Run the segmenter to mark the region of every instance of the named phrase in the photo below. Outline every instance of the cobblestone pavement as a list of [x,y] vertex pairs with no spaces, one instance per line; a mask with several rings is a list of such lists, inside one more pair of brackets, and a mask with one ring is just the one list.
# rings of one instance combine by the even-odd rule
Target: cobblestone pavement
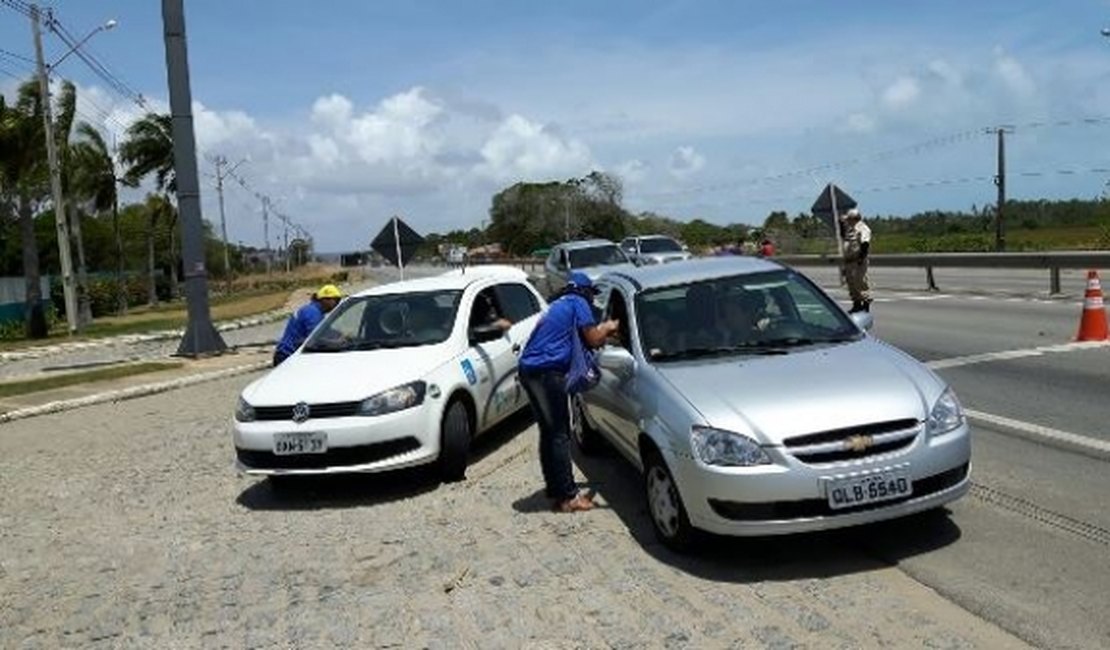
[[441,486],[428,471],[313,480],[277,489],[268,481],[239,476],[232,470],[228,415],[247,377],[215,382],[156,396],[0,425],[0,647],[415,647],[446,648],[555,647],[842,648],[875,647],[986,648],[1021,647],[1021,643],[861,550],[860,540],[883,535],[889,554],[922,552],[922,537],[950,544],[943,515],[844,534],[762,542],[715,540],[698,558],[675,557],[653,541],[632,470],[612,457],[579,463],[580,478],[592,484],[608,507],[576,516],[550,513],[540,495],[534,429],[521,420],[483,440],[465,483]]

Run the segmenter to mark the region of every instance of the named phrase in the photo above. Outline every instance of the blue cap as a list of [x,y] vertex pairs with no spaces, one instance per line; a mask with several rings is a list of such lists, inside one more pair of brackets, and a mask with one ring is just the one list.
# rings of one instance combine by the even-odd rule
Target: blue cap
[[574,288],[583,289],[593,293],[597,293],[597,290],[590,278],[584,273],[580,271],[574,271],[570,273],[568,280],[568,286]]

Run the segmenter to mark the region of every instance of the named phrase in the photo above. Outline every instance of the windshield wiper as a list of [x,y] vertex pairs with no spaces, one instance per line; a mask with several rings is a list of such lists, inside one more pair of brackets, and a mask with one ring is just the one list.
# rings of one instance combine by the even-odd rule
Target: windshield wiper
[[698,347],[681,350],[657,353],[651,356],[652,360],[663,361],[686,359],[692,359],[733,354],[757,354],[762,355],[787,354],[786,350],[772,346],[766,346],[760,343],[751,342],[742,344],[728,346]]

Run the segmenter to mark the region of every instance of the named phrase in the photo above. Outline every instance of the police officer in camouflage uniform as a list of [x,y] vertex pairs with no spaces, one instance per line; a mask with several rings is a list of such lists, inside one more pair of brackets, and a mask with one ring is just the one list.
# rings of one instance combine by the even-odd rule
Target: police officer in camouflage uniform
[[844,233],[844,262],[845,278],[852,303],[851,313],[870,310],[871,299],[868,272],[869,263],[868,259],[871,239],[871,229],[862,221],[862,217],[858,209],[852,207],[842,218]]

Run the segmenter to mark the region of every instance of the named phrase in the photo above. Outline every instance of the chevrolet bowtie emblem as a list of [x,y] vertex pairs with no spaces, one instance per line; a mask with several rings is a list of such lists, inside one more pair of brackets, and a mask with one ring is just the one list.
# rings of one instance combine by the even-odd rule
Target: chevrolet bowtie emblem
[[845,450],[855,452],[862,452],[873,446],[874,442],[873,437],[869,435],[854,435],[844,439],[843,444]]

